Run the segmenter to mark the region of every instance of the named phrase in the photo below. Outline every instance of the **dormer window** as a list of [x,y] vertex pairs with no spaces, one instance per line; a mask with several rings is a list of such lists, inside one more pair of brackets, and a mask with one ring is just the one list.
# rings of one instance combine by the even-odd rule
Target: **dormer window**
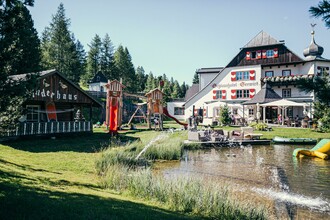
[[271,58],[274,57],[274,50],[267,50],[266,53],[267,58]]
[[257,57],[257,53],[258,52],[254,51],[252,52],[251,53],[251,59],[256,59]]

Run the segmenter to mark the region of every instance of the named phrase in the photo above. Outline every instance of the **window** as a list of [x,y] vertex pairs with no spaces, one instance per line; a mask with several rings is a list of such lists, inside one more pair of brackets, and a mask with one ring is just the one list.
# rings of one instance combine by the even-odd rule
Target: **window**
[[236,93],[236,97],[239,98],[249,98],[249,94],[250,90],[237,90]]
[[238,71],[240,72],[236,72],[236,78],[237,82],[239,80],[248,80],[250,79],[249,76],[250,78],[249,71]]
[[27,112],[26,118],[27,122],[38,122],[39,120],[39,112],[40,106],[36,105],[28,105],[26,106]]
[[291,70],[282,70],[282,76],[290,76],[291,74]]
[[249,116],[254,116],[254,109],[249,109]]
[[319,66],[317,68],[317,76],[328,76],[329,74],[329,67],[325,67]]
[[174,115],[184,115],[184,108],[180,107],[174,107]]
[[274,57],[274,50],[267,50],[266,53],[267,58],[271,58]]
[[219,117],[220,113],[220,109],[221,108],[218,107],[214,108],[214,115],[215,117]]
[[216,99],[221,99],[222,97],[222,90],[217,90],[215,96],[216,94]]
[[282,98],[286,98],[291,97],[291,89],[283,89],[282,92]]
[[251,59],[256,59],[257,57],[257,53],[258,52],[254,51],[252,52],[251,53]]
[[265,73],[265,77],[273,77],[274,76],[274,72],[272,71],[266,71]]

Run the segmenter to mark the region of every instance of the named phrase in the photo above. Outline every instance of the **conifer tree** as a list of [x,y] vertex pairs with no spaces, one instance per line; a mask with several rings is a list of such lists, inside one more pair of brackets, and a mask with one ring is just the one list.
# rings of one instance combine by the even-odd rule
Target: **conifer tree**
[[181,93],[180,98],[184,98],[187,90],[187,86],[184,81],[181,86]]
[[64,6],[61,2],[58,8],[57,12],[53,17],[49,27],[46,27],[43,33],[41,46],[42,54],[42,61],[43,67],[47,69],[54,68],[64,75],[69,79],[75,83],[78,83],[80,76],[76,76],[76,65],[80,64],[77,54],[75,39],[71,38],[73,36],[69,30],[70,20],[66,18]]
[[132,63],[130,54],[127,48],[124,48],[124,47],[120,45],[114,55],[116,70],[117,68],[117,76],[123,80],[123,84],[126,86],[126,90],[129,92],[136,92],[137,88],[136,87],[136,80],[135,69],[133,63]]
[[325,22],[325,26],[328,28],[330,28],[330,1],[326,0],[323,0],[319,2],[318,6],[314,6],[310,7],[309,11],[312,16],[316,18],[317,18],[321,17],[324,22]]
[[148,92],[156,88],[155,84],[155,80],[152,72],[150,71],[147,77],[146,83],[145,92]]
[[28,74],[24,79],[20,80],[9,76],[20,73],[35,72],[39,70],[40,53],[39,50],[39,42],[36,31],[33,26],[33,22],[30,14],[25,5],[33,6],[33,0],[25,0],[24,2],[16,0],[9,0],[5,1],[0,1],[0,132],[10,128],[16,123],[22,112],[22,103],[29,97],[30,93],[35,86],[36,77]]
[[106,34],[101,44],[101,48],[100,65],[100,69],[105,76],[109,79],[112,80],[112,79],[116,79],[116,75],[115,77],[116,72],[114,66],[115,65],[114,60],[114,47],[112,42],[108,34]]
[[199,84],[199,77],[197,73],[195,73],[193,79],[192,83],[195,84]]
[[138,66],[136,70],[137,86],[137,91],[140,92],[144,91],[146,87],[147,76],[145,74],[144,68],[142,66]]
[[89,45],[89,50],[87,54],[86,69],[86,73],[83,77],[83,81],[86,83],[93,78],[96,73],[101,70],[101,63],[102,45],[102,41],[100,37],[96,34]]

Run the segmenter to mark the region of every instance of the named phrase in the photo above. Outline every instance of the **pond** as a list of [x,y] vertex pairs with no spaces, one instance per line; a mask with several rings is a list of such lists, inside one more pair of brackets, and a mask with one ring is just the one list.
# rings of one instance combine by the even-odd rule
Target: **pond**
[[[257,196],[266,198],[271,200],[275,203],[282,203],[286,206],[290,205],[289,215],[295,219],[330,219],[330,159],[328,161],[316,158],[297,158],[292,156],[293,150],[299,146],[279,145],[271,145],[269,146],[245,146],[227,147],[190,151],[185,151],[182,159],[177,162],[158,165],[157,168],[166,176],[170,177],[173,175],[191,175],[211,178],[216,181],[221,180],[237,186],[241,189],[245,189]],[[312,148],[312,146],[303,146],[306,148]]]

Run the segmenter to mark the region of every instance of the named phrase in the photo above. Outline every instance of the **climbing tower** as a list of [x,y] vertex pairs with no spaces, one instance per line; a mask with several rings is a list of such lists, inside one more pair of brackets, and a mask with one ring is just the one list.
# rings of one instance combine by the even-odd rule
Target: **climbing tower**
[[[163,121],[162,117],[163,111],[163,107],[162,103],[163,99],[163,93],[160,89],[156,88],[156,89],[149,91],[151,92],[146,93],[148,110],[147,115],[147,119],[149,129],[151,129],[152,126],[151,126],[153,122],[155,125],[155,129],[163,130]],[[151,121],[151,118],[155,119],[153,120],[155,121]]]
[[122,124],[122,115],[123,103],[122,99],[123,93],[123,88],[125,88],[125,86],[120,82],[116,80],[111,81],[109,80],[107,84],[105,86],[107,90],[106,112],[106,124],[110,134],[116,134],[118,130]]

